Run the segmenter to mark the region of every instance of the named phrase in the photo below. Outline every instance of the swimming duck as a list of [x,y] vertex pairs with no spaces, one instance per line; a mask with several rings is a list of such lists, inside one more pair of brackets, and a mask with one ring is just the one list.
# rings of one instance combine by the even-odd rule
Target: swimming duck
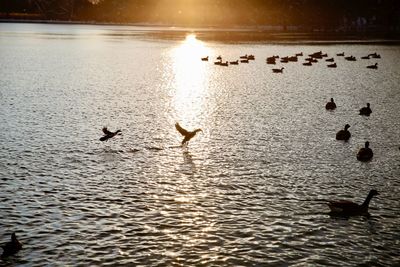
[[331,201],[327,204],[331,210],[331,212],[335,214],[339,214],[347,216],[352,216],[369,215],[368,210],[369,204],[374,195],[379,195],[378,191],[373,189],[369,193],[364,202],[360,205],[355,203],[351,201],[343,200],[335,201]]
[[337,64],[335,63],[331,63],[333,64],[328,64],[327,67],[332,68],[336,68],[337,66]]
[[325,107],[327,110],[332,110],[336,109],[336,105],[333,98],[331,98],[330,102],[327,103]]
[[203,61],[208,61],[209,57],[208,55],[207,57],[204,57],[200,59]]
[[309,62],[302,63],[302,65],[307,66],[312,66],[312,64],[309,60]]
[[3,252],[1,256],[2,257],[6,257],[15,254],[20,250],[22,249],[22,245],[18,240],[15,233],[12,233],[11,236],[11,241],[5,244],[2,248],[3,248]]
[[202,131],[201,129],[196,129],[193,131],[189,131],[183,128],[178,124],[180,123],[176,123],[175,126],[178,132],[182,134],[184,137],[184,138],[181,143],[183,145],[187,143],[195,136],[197,132]]
[[346,124],[344,130],[341,130],[337,132],[336,136],[336,140],[342,140],[347,141],[351,137],[351,133],[348,130],[349,127],[350,129],[350,125],[348,124]]
[[279,69],[272,69],[273,73],[283,73],[283,71],[284,67],[283,67]]
[[377,69],[378,68],[377,64],[378,66],[378,63],[373,64],[375,65],[370,65],[365,68],[373,69]]
[[238,65],[239,64],[239,60],[235,60],[237,61],[230,61],[229,64],[234,65]]
[[369,148],[369,141],[365,142],[365,147],[360,149],[358,153],[357,154],[357,159],[360,161],[367,161],[371,160],[373,156],[373,152],[372,149]]
[[364,107],[359,110],[359,115],[363,115],[368,116],[372,113],[372,111],[370,107],[370,103],[367,103],[367,107]]
[[371,54],[368,55],[371,56],[373,58],[381,58],[381,56],[375,52]]
[[340,53],[335,54],[338,56],[344,56],[344,52]]
[[99,139],[101,141],[106,141],[111,138],[117,135],[121,135],[121,130],[117,130],[116,132],[111,132],[106,128],[108,127],[103,127],[102,132],[103,130],[104,136]]
[[329,58],[324,61],[328,62],[334,62],[334,58]]
[[370,56],[368,55],[366,56],[361,57],[361,59],[370,59]]
[[349,57],[345,57],[346,60],[351,61],[356,61],[356,57],[352,56],[347,56]]

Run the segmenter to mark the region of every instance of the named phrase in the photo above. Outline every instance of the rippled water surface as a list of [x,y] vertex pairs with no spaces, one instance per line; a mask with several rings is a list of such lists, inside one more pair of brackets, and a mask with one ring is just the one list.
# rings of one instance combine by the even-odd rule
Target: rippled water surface
[[[24,247],[17,255],[0,260],[0,265],[51,266],[125,265],[130,266],[355,266],[359,265],[388,266],[399,264],[400,230],[399,209],[400,177],[400,45],[345,43],[227,43],[201,40],[192,35],[169,39],[147,34],[142,28],[101,26],[13,24],[2,23],[0,30],[0,243],[6,242],[11,232],[16,231]],[[328,215],[327,200],[346,199],[361,203],[372,187],[382,193],[371,201],[370,209],[371,217],[333,218]],[[308,54],[322,50],[335,58],[338,68],[329,70],[325,61],[310,67],[303,66],[304,56],[296,63],[266,65],[265,57],[275,55],[286,56],[301,52]],[[188,129],[203,128],[186,149],[180,147],[181,137],[174,127],[176,121]],[[235,66],[223,67],[212,64],[218,54],[231,61],[244,54],[254,54],[257,60]],[[356,153],[367,140],[374,152],[373,160],[365,164],[356,160]],[[349,62],[335,55],[340,52],[359,57],[376,51],[382,58]],[[103,143],[98,140],[104,125],[112,130],[121,129],[123,134]],[[336,141],[334,134],[349,123],[352,136],[348,143]],[[374,113],[369,117],[358,116],[358,110],[369,101]],[[332,96],[339,107],[333,112],[327,112],[323,106]],[[270,69],[285,66],[283,74],[274,74]],[[373,71],[365,67],[376,62],[379,68]],[[210,55],[210,62],[203,62],[199,58]]]

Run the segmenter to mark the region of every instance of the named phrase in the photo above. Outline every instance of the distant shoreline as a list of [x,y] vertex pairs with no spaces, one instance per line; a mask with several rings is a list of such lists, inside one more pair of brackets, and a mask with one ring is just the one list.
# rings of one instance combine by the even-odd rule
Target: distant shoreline
[[176,39],[173,37],[180,37],[185,34],[192,32],[196,33],[197,37],[202,40],[245,42],[259,42],[266,41],[270,42],[289,43],[298,42],[303,43],[361,43],[400,44],[400,34],[395,32],[381,32],[377,31],[371,32],[351,31],[353,32],[335,31],[305,31],[283,30],[267,30],[268,26],[258,25],[260,26],[239,26],[223,27],[207,26],[199,27],[193,26],[171,25],[143,23],[115,23],[88,21],[71,21],[49,20],[29,20],[7,19],[0,19],[0,23],[54,24],[75,25],[113,26],[140,27],[147,29],[147,35],[152,36],[160,36],[166,39]]

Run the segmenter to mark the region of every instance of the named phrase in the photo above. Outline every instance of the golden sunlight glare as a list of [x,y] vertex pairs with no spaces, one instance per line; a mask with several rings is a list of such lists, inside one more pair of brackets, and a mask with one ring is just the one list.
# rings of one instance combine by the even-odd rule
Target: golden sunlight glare
[[202,42],[198,40],[194,34],[189,34],[181,44],[172,51],[174,79],[174,90],[172,104],[175,110],[176,119],[185,124],[191,124],[197,121],[204,111],[205,101],[207,90],[208,65],[201,61],[201,57],[207,56],[210,52],[210,49],[205,46]]

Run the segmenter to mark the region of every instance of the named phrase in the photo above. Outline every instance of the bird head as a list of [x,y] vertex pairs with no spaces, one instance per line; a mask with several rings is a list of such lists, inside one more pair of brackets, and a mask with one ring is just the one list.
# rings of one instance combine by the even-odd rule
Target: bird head
[[121,130],[117,130],[116,133],[116,134],[121,135],[122,135],[122,131]]
[[374,189],[370,190],[370,193],[368,193],[372,196],[379,195],[378,191]]
[[367,140],[365,143],[365,148],[369,148],[369,142]]
[[370,103],[367,103],[367,107],[370,107]]
[[345,127],[346,131],[349,127],[350,129],[350,125],[348,124],[346,124]]

